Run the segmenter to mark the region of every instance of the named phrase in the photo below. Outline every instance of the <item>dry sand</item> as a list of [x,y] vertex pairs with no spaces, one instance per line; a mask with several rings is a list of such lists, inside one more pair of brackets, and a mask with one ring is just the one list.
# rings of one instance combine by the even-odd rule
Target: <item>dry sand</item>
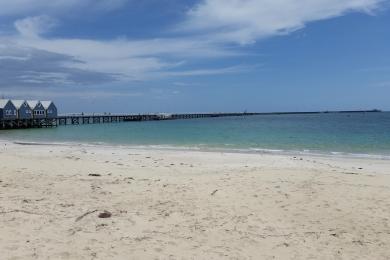
[[[390,160],[339,158],[307,156],[219,153],[213,152],[145,150],[108,147],[37,145],[19,145],[0,141],[0,259],[390,259]],[[111,212],[111,216],[105,219],[97,216],[104,211]]]

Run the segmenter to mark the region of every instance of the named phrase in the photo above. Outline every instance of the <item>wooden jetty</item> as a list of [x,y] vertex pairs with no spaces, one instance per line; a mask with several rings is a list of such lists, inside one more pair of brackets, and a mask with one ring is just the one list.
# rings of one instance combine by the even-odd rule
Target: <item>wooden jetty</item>
[[70,125],[89,124],[112,123],[124,122],[139,121],[147,121],[168,120],[191,119],[201,118],[216,117],[242,116],[251,116],[260,114],[258,113],[195,113],[193,114],[142,114],[112,115],[73,115],[59,116],[57,119],[57,125]]
[[40,128],[55,127],[65,125],[97,124],[117,123],[121,122],[144,121],[169,120],[191,119],[202,118],[231,117],[262,115],[281,115],[304,114],[335,113],[357,113],[378,112],[382,112],[379,110],[366,110],[362,111],[332,111],[310,112],[283,112],[261,113],[203,113],[181,114],[120,114],[116,115],[106,114],[93,114],[89,115],[83,114],[77,114],[61,115],[54,118],[30,119],[0,119],[0,129],[13,129],[36,128]]
[[147,121],[168,120],[189,119],[213,117],[243,116],[257,115],[259,113],[196,113],[194,114],[121,114],[117,115],[105,114],[95,114],[89,115],[79,114],[61,115],[54,118],[34,119],[6,119],[0,120],[0,129],[14,129],[35,128],[58,127],[56,126],[69,125],[94,124],[101,124],[125,122],[138,121]]

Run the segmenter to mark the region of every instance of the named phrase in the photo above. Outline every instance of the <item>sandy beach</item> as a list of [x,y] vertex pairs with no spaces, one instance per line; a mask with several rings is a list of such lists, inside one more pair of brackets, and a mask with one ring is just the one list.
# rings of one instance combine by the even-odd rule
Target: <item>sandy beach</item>
[[390,259],[390,160],[292,155],[252,154],[213,152],[135,149],[117,147],[42,145],[23,145],[0,141],[0,245],[1,259]]

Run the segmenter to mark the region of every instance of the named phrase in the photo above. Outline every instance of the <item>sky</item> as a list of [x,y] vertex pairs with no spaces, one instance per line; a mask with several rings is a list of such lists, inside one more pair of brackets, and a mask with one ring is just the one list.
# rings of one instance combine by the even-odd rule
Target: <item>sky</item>
[[257,112],[377,109],[390,110],[390,0],[142,0],[0,0],[0,96],[7,98],[54,100],[61,113],[85,112],[140,113],[169,112]]

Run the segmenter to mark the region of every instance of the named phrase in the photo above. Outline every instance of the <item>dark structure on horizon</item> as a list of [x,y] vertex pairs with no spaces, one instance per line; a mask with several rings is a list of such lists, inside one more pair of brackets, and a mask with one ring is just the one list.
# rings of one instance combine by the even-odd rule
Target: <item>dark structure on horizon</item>
[[309,112],[288,112],[254,113],[242,112],[244,113],[201,113],[179,114],[120,114],[116,115],[106,114],[95,114],[89,115],[81,114],[59,115],[57,108],[52,101],[35,101],[13,100],[3,100],[0,100],[0,129],[40,128],[47,127],[56,127],[62,125],[100,124],[109,123],[140,121],[172,120],[185,119],[207,118],[226,117],[248,116],[261,115],[293,115],[329,113],[362,113],[383,112],[376,109],[372,110],[350,111],[331,111]]

